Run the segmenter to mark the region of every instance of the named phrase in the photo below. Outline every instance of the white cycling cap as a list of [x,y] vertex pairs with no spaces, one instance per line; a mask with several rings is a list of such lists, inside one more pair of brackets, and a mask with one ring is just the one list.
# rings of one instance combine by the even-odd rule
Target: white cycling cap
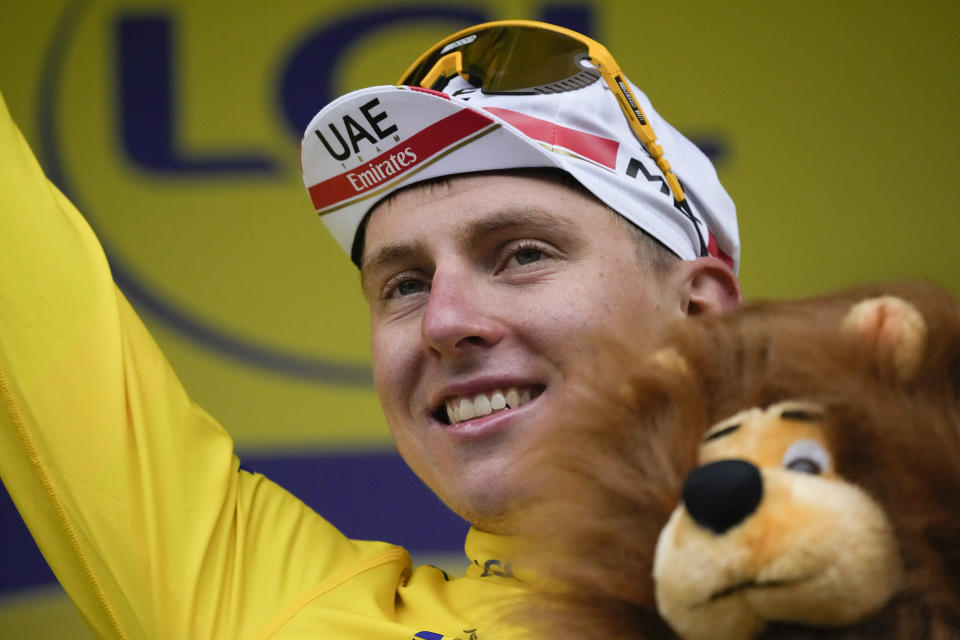
[[612,209],[638,226],[682,259],[694,259],[708,253],[725,261],[736,274],[739,268],[739,240],[735,206],[720,183],[712,163],[702,151],[658,115],[644,93],[630,85],[691,205],[686,213],[678,207],[659,168],[633,132],[610,88],[602,80],[574,90],[545,94],[487,94],[457,76],[441,92],[418,87],[380,86],[354,91],[328,104],[309,123],[302,142],[301,161],[304,182],[313,204],[340,246],[351,256],[361,222],[373,206],[398,189],[421,181],[458,174],[528,168],[547,168],[565,171]]

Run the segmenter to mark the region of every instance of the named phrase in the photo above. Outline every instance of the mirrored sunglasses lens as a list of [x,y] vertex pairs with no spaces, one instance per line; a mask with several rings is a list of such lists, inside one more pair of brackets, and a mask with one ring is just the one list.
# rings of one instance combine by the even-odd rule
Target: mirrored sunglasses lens
[[590,84],[601,76],[588,61],[588,48],[586,44],[568,36],[542,29],[523,27],[497,27],[478,32],[475,37],[460,37],[465,44],[451,48],[449,43],[437,47],[435,53],[429,57],[402,81],[406,84],[419,84],[443,57],[459,50],[462,57],[463,72],[487,93],[528,93],[566,91]]
[[[593,81],[600,76],[591,65],[584,67],[582,63],[588,57],[588,48],[584,43],[562,34],[540,29],[516,28],[503,30],[487,49],[480,53],[481,59],[476,66],[483,70],[483,90],[492,93],[531,92],[551,92],[576,88],[563,85],[592,71],[592,77],[581,79],[580,87]],[[464,65],[468,66],[466,59]]]

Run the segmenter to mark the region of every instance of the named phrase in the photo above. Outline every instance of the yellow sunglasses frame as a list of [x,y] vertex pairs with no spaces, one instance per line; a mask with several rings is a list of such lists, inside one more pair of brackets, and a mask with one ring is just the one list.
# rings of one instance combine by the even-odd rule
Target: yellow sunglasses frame
[[[410,78],[414,71],[443,48],[457,41],[490,28],[522,27],[550,31],[573,39],[587,46],[587,55],[614,95],[632,130],[662,171],[678,207],[689,209],[683,190],[664,155],[663,149],[657,142],[657,137],[613,56],[601,43],[572,30],[542,22],[523,20],[504,20],[484,23],[461,30],[441,40],[428,49],[411,64],[401,77],[398,84],[411,85]],[[462,53],[458,49],[441,57],[416,85],[425,88],[431,88],[441,77],[466,76],[463,66]]]

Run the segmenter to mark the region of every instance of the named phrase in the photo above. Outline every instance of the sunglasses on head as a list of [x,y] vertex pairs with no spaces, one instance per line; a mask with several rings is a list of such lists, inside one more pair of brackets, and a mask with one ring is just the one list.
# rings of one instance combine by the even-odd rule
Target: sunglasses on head
[[400,78],[399,84],[442,90],[452,78],[459,75],[488,94],[522,94],[555,93],[578,89],[603,78],[615,97],[632,130],[661,170],[673,195],[676,207],[693,221],[700,239],[701,255],[707,255],[707,248],[678,179],[672,171],[654,132],[614,58],[602,44],[571,30],[540,22],[521,20],[507,20],[480,24],[455,33],[437,43],[420,56]]

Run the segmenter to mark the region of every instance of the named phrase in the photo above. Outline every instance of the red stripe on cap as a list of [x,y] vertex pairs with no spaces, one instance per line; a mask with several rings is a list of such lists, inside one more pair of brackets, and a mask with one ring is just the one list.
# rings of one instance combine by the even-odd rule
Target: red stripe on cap
[[404,87],[413,91],[429,94],[438,97],[448,100],[450,100],[450,96],[440,91],[413,85],[399,85]]
[[486,110],[501,118],[530,137],[553,146],[561,147],[615,170],[619,142],[611,139],[560,125],[552,122],[507,109],[487,106]]
[[734,259],[720,249],[716,239],[708,230],[708,252],[712,255],[718,258],[730,267],[731,270],[734,269]]
[[364,164],[310,186],[308,191],[314,206],[318,211],[374,189],[422,164],[440,151],[462,140],[496,121],[481,113],[468,109],[463,109],[434,123]]

